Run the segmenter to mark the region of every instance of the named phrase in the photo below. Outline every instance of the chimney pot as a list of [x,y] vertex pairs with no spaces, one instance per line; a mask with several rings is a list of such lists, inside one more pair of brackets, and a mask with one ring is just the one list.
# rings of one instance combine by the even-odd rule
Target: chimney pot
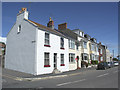
[[51,18],[50,16],[49,21],[47,24],[47,27],[49,27],[53,29],[54,29],[54,22]]

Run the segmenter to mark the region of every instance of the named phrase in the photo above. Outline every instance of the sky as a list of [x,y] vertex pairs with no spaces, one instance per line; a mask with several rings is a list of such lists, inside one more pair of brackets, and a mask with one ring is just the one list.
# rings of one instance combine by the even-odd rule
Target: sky
[[49,17],[53,17],[52,18],[54,22],[55,28],[58,28],[58,24],[60,24],[66,22],[67,22],[67,27],[72,30],[75,29],[79,29],[83,31],[84,33],[89,35],[92,37],[96,38],[98,42],[102,42],[102,44],[107,45],[111,53],[113,49],[115,53],[114,57],[118,55],[118,3],[116,2],[73,2],[61,2],[56,3],[50,2],[28,2],[29,3],[21,2],[3,2],[2,5],[2,37],[6,37],[8,33],[16,21],[16,19],[18,12],[22,9],[20,8],[24,7],[28,8],[29,14],[29,19],[31,20],[39,23],[46,26],[49,20]]

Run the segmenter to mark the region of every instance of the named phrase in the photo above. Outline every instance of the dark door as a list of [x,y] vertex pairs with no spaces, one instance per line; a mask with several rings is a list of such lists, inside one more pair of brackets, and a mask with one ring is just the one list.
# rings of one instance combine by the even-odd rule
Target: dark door
[[54,53],[54,67],[56,70],[57,66],[57,53]]

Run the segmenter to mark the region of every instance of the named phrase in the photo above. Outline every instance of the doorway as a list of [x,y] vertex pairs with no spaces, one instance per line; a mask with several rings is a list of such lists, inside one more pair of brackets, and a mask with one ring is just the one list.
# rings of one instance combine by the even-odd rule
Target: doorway
[[54,53],[54,69],[57,69],[57,53]]

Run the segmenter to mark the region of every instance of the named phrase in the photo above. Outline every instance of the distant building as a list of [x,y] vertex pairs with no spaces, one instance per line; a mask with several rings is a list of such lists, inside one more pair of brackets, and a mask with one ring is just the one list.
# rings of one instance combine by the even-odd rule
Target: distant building
[[100,62],[105,61],[106,61],[106,46],[101,44],[101,42],[98,43],[99,56],[99,60]]
[[66,36],[68,38],[69,42],[69,70],[73,70],[81,68],[81,51],[80,42],[78,41],[78,37],[77,33],[72,32],[71,30],[67,28],[67,23],[62,23],[64,24],[59,24],[58,27],[59,32],[60,32]]
[[0,66],[4,67],[4,65],[5,53],[6,46],[4,42],[0,42]]

